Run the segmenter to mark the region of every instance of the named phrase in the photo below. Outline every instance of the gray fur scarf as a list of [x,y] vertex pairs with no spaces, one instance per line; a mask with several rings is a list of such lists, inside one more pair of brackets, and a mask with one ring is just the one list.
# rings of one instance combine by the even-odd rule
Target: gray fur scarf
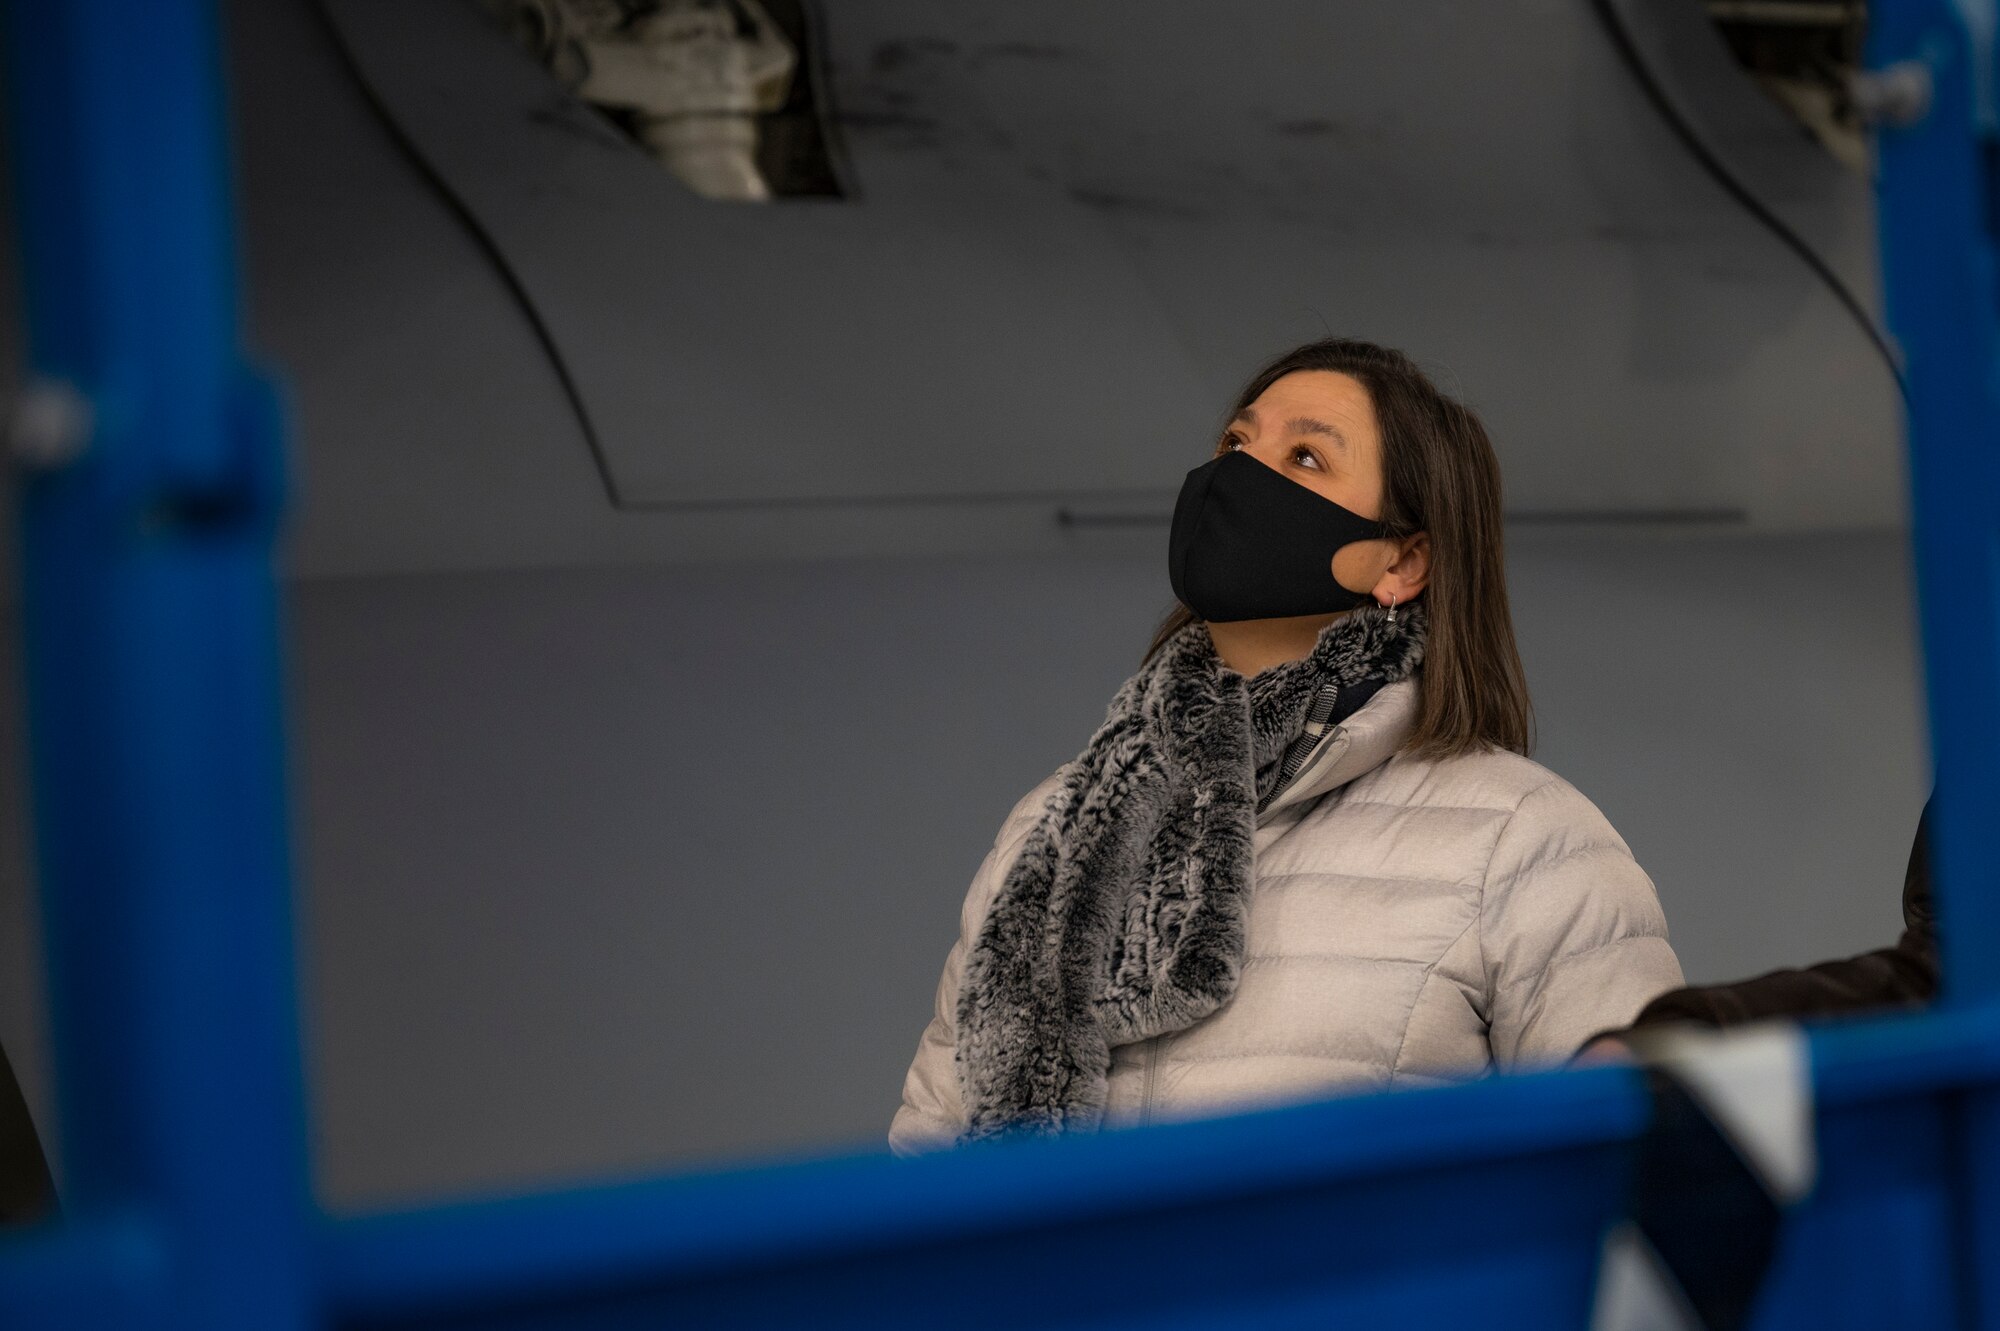
[[1256,813],[1278,787],[1314,703],[1368,679],[1393,682],[1411,674],[1421,662],[1427,617],[1420,600],[1389,616],[1373,602],[1330,622],[1307,655],[1246,677],[1223,665],[1202,620],[1185,625],[1114,695],[1105,720],[1078,757],[1070,761],[1000,888],[966,963],[957,1009],[956,1063],[969,1121],[961,1141],[1015,1131],[1051,1133],[1098,1124],[1106,1100],[1111,1048],[1184,1028],[1219,1008],[1234,993],[1240,975]]

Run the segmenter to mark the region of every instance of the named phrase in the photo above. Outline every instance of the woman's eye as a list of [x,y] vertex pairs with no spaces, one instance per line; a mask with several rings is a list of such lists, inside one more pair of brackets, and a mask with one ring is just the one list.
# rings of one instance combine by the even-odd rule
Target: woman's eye
[[[1313,469],[1321,469],[1316,455],[1305,445],[1294,445],[1291,456],[1295,462],[1302,457],[1311,463]],[[1217,448],[1217,455],[1241,448],[1245,442],[1240,436],[1230,434],[1223,437]]]

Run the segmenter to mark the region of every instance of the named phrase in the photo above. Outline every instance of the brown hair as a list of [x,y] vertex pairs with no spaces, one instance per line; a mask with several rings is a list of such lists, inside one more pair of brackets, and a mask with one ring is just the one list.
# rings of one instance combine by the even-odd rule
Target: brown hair
[[[1369,393],[1380,429],[1385,485],[1381,521],[1395,537],[1429,533],[1432,572],[1424,592],[1429,621],[1416,726],[1403,748],[1422,757],[1445,757],[1491,746],[1525,754],[1532,748],[1532,709],[1511,621],[1505,580],[1499,466],[1488,435],[1474,412],[1442,393],[1409,357],[1395,350],[1354,339],[1330,338],[1304,345],[1268,363],[1245,385],[1225,420],[1252,403],[1275,381],[1295,371],[1318,370],[1348,374]],[[1196,615],[1177,600],[1147,648],[1146,661]]]

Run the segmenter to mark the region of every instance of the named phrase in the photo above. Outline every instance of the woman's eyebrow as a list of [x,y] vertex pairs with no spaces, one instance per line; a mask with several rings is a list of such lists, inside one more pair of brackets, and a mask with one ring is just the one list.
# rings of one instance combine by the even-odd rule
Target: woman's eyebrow
[[1332,425],[1314,418],[1300,417],[1291,419],[1287,424],[1289,429],[1295,433],[1315,434],[1331,437],[1342,450],[1347,449],[1348,444],[1344,434]]
[[[1341,449],[1346,450],[1349,445],[1343,433],[1329,423],[1311,417],[1296,417],[1287,422],[1287,427],[1291,432],[1326,436],[1332,438]],[[1236,413],[1231,422],[1255,423],[1255,414],[1251,408],[1245,407]]]

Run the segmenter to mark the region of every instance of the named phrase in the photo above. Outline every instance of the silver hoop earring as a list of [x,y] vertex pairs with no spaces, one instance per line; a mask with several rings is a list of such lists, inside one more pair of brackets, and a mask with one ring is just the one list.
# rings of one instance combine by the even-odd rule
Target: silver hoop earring
[[1396,598],[1392,595],[1388,607],[1387,622],[1394,623],[1396,618],[1395,610],[1396,604]]

